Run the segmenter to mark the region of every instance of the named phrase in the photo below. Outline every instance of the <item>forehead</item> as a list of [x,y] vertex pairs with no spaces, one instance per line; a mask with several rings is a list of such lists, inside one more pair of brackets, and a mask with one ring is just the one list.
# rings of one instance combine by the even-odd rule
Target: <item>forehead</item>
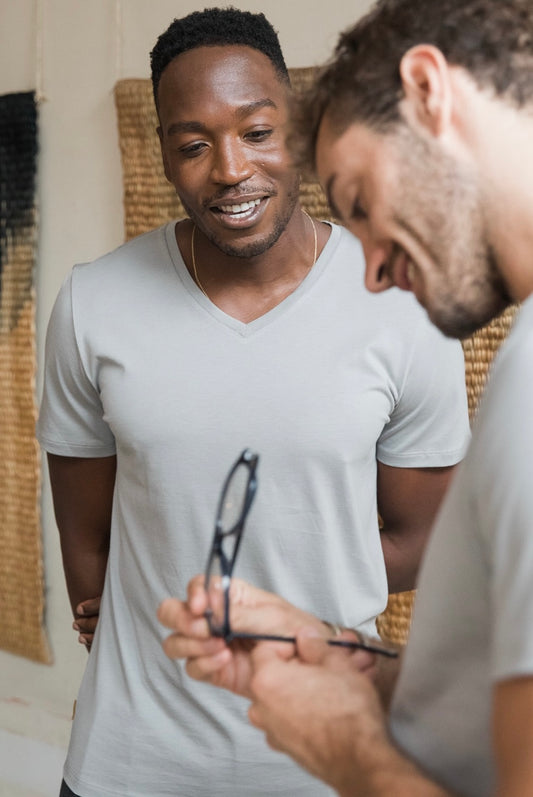
[[181,54],[171,61],[162,74],[158,89],[159,114],[161,118],[170,113],[174,116],[177,112],[185,117],[197,118],[204,113],[222,108],[237,108],[265,100],[271,100],[277,108],[286,109],[288,100],[287,88],[280,79],[270,59],[260,51],[246,46],[231,45],[198,47]]
[[330,118],[326,115],[320,124],[316,141],[315,158],[316,168],[319,176],[324,183],[328,181],[333,173],[340,176],[347,171],[360,172],[367,162],[368,157],[374,160],[376,155],[377,137],[369,128],[359,123],[353,123],[339,133],[338,127],[331,122]]
[[390,152],[386,137],[380,135],[364,124],[360,123],[353,123],[340,132],[326,114],[320,125],[316,141],[315,160],[317,174],[329,197],[338,205],[339,195],[348,190],[359,189],[364,182],[377,179],[387,173],[391,165]]

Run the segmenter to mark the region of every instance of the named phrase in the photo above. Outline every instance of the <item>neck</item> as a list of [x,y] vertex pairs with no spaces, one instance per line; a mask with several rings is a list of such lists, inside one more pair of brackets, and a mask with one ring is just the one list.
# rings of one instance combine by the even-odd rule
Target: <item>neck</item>
[[278,304],[297,288],[310,271],[321,249],[326,233],[316,231],[320,227],[324,227],[297,208],[279,239],[262,254],[249,258],[230,255],[217,248],[189,219],[176,226],[177,241],[192,278],[209,299],[228,314],[243,321],[249,321],[260,316]]
[[252,286],[270,285],[274,283],[303,278],[316,259],[315,244],[315,234],[318,226],[299,207],[292,215],[287,225],[277,240],[264,251],[256,255],[248,256],[228,253],[206,236],[200,227],[187,220],[177,225],[176,232],[179,246],[191,274],[194,278],[192,259],[193,249],[198,277],[205,288],[216,289],[220,287],[235,285]]

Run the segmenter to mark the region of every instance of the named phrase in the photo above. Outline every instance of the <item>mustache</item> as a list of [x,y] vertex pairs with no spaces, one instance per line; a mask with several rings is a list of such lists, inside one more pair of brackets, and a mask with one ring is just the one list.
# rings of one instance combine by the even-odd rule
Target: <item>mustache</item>
[[219,203],[230,203],[235,200],[242,202],[260,197],[269,197],[276,196],[277,192],[273,186],[245,184],[239,184],[239,185],[221,189],[204,201],[204,207],[208,208],[214,204]]

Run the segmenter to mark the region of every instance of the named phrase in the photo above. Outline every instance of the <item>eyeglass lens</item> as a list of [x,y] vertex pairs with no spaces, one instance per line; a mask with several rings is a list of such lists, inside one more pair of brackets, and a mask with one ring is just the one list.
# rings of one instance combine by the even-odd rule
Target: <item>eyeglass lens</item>
[[243,462],[236,466],[227,484],[221,500],[217,521],[218,539],[217,546],[212,554],[207,574],[207,587],[209,611],[208,615],[212,632],[225,634],[227,621],[226,604],[228,599],[227,592],[229,588],[230,568],[234,558],[235,547],[238,543],[238,533],[232,534],[233,531],[237,532],[245,511],[250,477],[250,470],[247,464]]
[[227,486],[221,503],[219,521],[219,530],[223,533],[227,533],[234,529],[242,516],[245,505],[247,493],[247,488],[250,475],[250,470],[246,464],[240,463],[236,468]]
[[220,555],[213,555],[211,559],[209,570],[207,576],[208,616],[211,631],[215,634],[223,634],[225,621],[225,587],[226,589],[225,578],[229,577],[223,572]]

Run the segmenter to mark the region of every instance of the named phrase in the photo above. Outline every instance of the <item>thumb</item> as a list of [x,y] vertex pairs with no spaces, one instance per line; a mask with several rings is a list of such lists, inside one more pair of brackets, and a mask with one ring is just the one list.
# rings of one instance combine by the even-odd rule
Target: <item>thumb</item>
[[324,636],[320,634],[316,628],[310,627],[303,627],[298,632],[296,636],[296,648],[298,656],[303,662],[314,665],[318,665],[324,663],[329,651],[329,647]]
[[99,596],[94,598],[88,599],[80,602],[76,608],[76,613],[82,616],[94,616],[99,614],[101,597]]
[[294,658],[295,648],[293,644],[267,641],[257,642],[251,652],[251,659],[252,667],[254,672],[269,664],[277,662],[286,661]]

